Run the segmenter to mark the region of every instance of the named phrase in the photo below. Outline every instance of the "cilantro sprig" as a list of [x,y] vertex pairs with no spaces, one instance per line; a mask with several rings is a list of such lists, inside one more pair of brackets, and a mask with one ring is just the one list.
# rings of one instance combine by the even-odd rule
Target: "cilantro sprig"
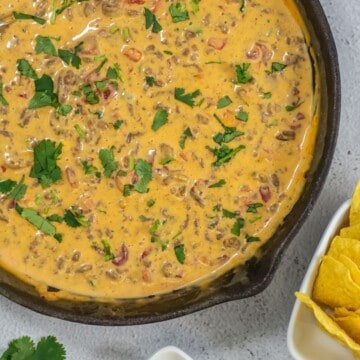
[[186,8],[186,6],[184,2],[176,2],[178,3],[171,4],[169,8],[169,11],[172,18],[172,21],[175,23],[188,20],[189,18],[189,14]]
[[237,83],[244,84],[248,83],[249,82],[254,78],[248,70],[251,64],[249,63],[244,63],[241,65],[236,65],[236,71],[237,79]]
[[219,123],[223,128],[225,130],[224,133],[217,133],[217,134],[213,136],[213,140],[218,144],[220,145],[224,143],[228,143],[240,136],[244,135],[244,132],[240,131],[235,127],[230,127],[226,126],[216,114],[214,114],[214,117]]
[[287,66],[288,65],[277,62],[272,62],[271,68],[272,69],[264,71],[269,75],[278,72],[280,72],[286,68]]
[[185,144],[187,139],[193,137],[193,135],[190,128],[186,128],[180,138],[179,143],[180,148],[183,149],[185,148]]
[[234,158],[236,154],[240,152],[241,150],[245,149],[245,145],[240,145],[237,147],[233,149],[230,148],[226,145],[221,145],[220,147],[216,148],[212,148],[208,146],[206,148],[212,153],[216,156],[216,160],[211,164],[213,165],[211,166],[218,167],[228,162],[233,158]]
[[158,109],[156,113],[155,114],[152,125],[151,127],[153,131],[157,131],[158,130],[168,122],[168,113],[166,109]]
[[111,149],[101,149],[99,152],[99,158],[104,169],[103,174],[108,178],[110,178],[115,170],[117,169],[119,163],[115,160],[114,154],[113,152],[114,148],[109,148]]
[[177,259],[180,264],[184,264],[186,259],[185,248],[184,244],[180,244],[174,247],[174,249],[175,255]]
[[195,99],[201,94],[200,90],[197,90],[191,93],[186,94],[184,88],[175,88],[174,95],[175,99],[186,104],[191,107],[194,107],[195,105]]
[[20,12],[15,12],[14,10],[13,15],[13,17],[17,20],[32,20],[36,22],[41,25],[44,25],[46,22],[46,20],[40,17],[29,14],[22,13]]
[[151,27],[151,31],[154,33],[158,33],[162,30],[162,26],[160,24],[157,20],[155,15],[148,8],[144,8],[145,24],[145,28],[148,29]]
[[23,175],[21,179],[18,184],[17,182],[10,179],[6,180],[0,180],[0,193],[4,194],[6,198],[17,200],[21,200],[24,196],[26,192],[28,186],[24,184],[24,177]]

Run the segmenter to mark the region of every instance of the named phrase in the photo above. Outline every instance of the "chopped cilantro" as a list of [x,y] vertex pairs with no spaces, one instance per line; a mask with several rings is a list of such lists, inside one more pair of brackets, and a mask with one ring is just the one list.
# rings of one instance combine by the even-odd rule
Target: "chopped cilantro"
[[64,218],[56,214],[52,214],[54,215],[47,216],[46,219],[47,220],[52,222],[56,222],[61,223],[64,221]]
[[151,207],[154,206],[155,202],[155,200],[153,199],[149,199],[147,202],[147,207]]
[[246,6],[246,0],[242,0],[240,8],[240,12],[243,12],[241,13],[245,12]]
[[117,161],[116,162],[114,157],[113,148],[109,149],[101,149],[99,152],[99,158],[104,169],[104,172],[103,172],[106,177],[110,178],[115,170],[116,170],[118,166],[118,162]]
[[105,257],[105,261],[110,261],[114,259],[115,257],[116,256],[112,253],[110,244],[109,243],[107,240],[103,239],[101,242],[103,246],[103,250]]
[[53,0],[53,4],[52,11],[50,18],[50,20],[51,24],[55,24],[57,15],[59,15],[68,8],[72,6],[73,4],[87,1],[89,0],[61,0],[61,4],[59,8],[57,8],[57,0]]
[[151,127],[153,131],[156,131],[166,124],[168,121],[168,114],[167,110],[163,109],[159,109],[156,113],[153,120],[152,127]]
[[224,209],[222,209],[222,213],[225,218],[229,218],[232,219],[236,217],[238,215],[234,212],[232,212],[228,210]]
[[224,179],[222,179],[217,182],[208,186],[210,188],[218,188],[223,186],[227,183],[226,182]]
[[259,237],[249,236],[251,235],[246,235],[246,237],[245,238],[247,243],[258,242],[260,241],[260,238]]
[[146,83],[149,87],[153,87],[155,83],[155,78],[151,76],[146,76],[145,79]]
[[87,102],[92,105],[98,104],[100,100],[96,93],[93,91],[90,84],[85,84],[83,85],[82,86],[82,91],[85,97]]
[[17,182],[9,179],[7,180],[1,180],[0,183],[0,192],[3,193],[7,193],[9,192],[16,186]]
[[201,0],[190,0],[190,4],[192,8],[192,10],[195,14],[196,13],[200,10],[199,5],[199,4]]
[[151,234],[155,234],[156,232],[159,228],[161,224],[160,220],[158,219],[155,220],[155,221],[149,229],[149,233]]
[[186,257],[185,251],[185,247],[184,244],[180,244],[176,246],[175,245],[174,250],[175,254],[177,259],[179,263],[184,264]]
[[20,338],[12,340],[8,345],[8,347],[5,352],[1,355],[0,360],[13,360],[17,359],[30,360],[48,359],[57,360],[65,360],[66,354],[63,345],[59,343],[55,337],[51,336],[41,338],[36,347],[34,342],[29,336],[25,336]]
[[151,27],[151,31],[154,33],[158,33],[163,29],[157,20],[156,17],[148,8],[144,8],[145,24],[145,28],[148,29]]
[[99,170],[96,167],[91,164],[86,160],[82,160],[81,163],[84,171],[86,175],[89,175],[97,172]]
[[252,80],[253,78],[253,77],[249,72],[248,70],[250,66],[250,63],[244,63],[241,65],[236,65],[236,71],[237,79],[237,83],[244,84],[245,84]]
[[195,102],[194,99],[200,95],[202,95],[201,94],[200,90],[197,90],[191,93],[185,94],[185,89],[181,88],[175,88],[174,96],[176,100],[180,101],[190,106],[190,107],[194,107],[195,106]]
[[64,218],[64,222],[70,227],[76,228],[79,227],[88,227],[88,223],[85,219],[84,221],[85,216],[80,212],[76,210],[72,209],[68,209],[65,211]]
[[238,111],[236,115],[236,119],[243,122],[247,122],[249,117],[249,116],[248,112],[246,112],[242,110],[241,110],[239,111]]
[[175,23],[188,20],[189,18],[189,14],[187,10],[186,11],[186,7],[185,3],[181,2],[176,2],[178,3],[172,4],[170,5],[169,10],[173,22]]
[[9,179],[7,180],[0,181],[0,192],[6,194],[6,197],[12,199],[17,200],[21,200],[24,196],[26,192],[27,188],[27,187],[24,183],[24,177],[23,175],[21,179],[18,184],[17,182]]
[[98,74],[100,72],[104,65],[108,62],[108,58],[104,55],[102,54],[100,55],[99,55],[94,58],[96,61],[100,61],[100,63],[95,70]]
[[23,208],[16,204],[16,211],[25,219],[46,235],[54,236],[56,234],[56,230],[55,226],[41,216],[40,216],[38,212],[32,209],[27,208]]
[[139,179],[137,183],[134,186],[134,190],[135,190],[140,193],[144,193],[148,192],[148,188],[147,187],[148,183],[152,180],[152,167],[150,163],[144,160],[140,159],[136,162],[135,168],[135,172]]
[[228,162],[239,152],[244,149],[245,149],[245,145],[240,145],[237,147],[233,149],[229,148],[227,145],[223,145],[218,148],[210,148],[209,146],[205,147],[216,156],[216,161],[211,164],[216,167],[217,167],[222,165]]
[[28,105],[28,109],[34,109],[43,107],[47,106],[51,106],[56,108],[60,105],[58,101],[58,96],[54,92],[54,85],[53,81],[50,76],[45,74],[40,78],[35,80],[35,93],[33,97],[30,101]]
[[165,158],[158,163],[161,165],[166,165],[174,161],[176,161],[176,159],[171,157],[167,157],[169,158]]
[[231,233],[237,236],[240,236],[240,232],[243,227],[244,227],[245,221],[243,218],[237,218],[231,229]]
[[263,93],[263,98],[266,99],[270,99],[272,97],[272,93],[270,92],[267,92]]
[[58,115],[65,116],[71,112],[73,108],[72,107],[71,105],[66,104],[62,104],[60,105],[56,108],[56,112]]
[[125,184],[124,187],[123,192],[123,196],[126,197],[130,196],[131,192],[134,188],[134,185],[130,184]]
[[182,135],[181,136],[179,141],[179,145],[181,149],[184,149],[185,147],[185,143],[187,139],[187,138],[192,137],[193,137],[193,135],[190,129],[191,128],[186,128]]
[[30,78],[34,80],[38,79],[38,75],[37,74],[28,61],[29,60],[23,59],[18,59],[17,62],[17,69],[20,73],[22,75]]
[[113,128],[116,130],[118,130],[124,122],[124,120],[117,119],[113,124]]
[[37,16],[32,15],[18,12],[16,12],[14,10],[13,14],[14,18],[18,20],[23,20],[21,19],[28,20],[32,20],[36,22],[41,25],[44,25],[46,22],[46,20]]
[[224,97],[218,100],[217,104],[217,108],[220,109],[226,107],[232,103],[232,101],[230,97],[228,96],[224,96]]
[[226,131],[223,133],[217,133],[217,134],[213,136],[213,140],[218,144],[220,145],[224,143],[228,143],[230,142],[237,137],[244,135],[244,132],[240,131],[237,130],[236,127],[227,127],[215,113],[214,115],[215,118],[224,129]]
[[288,66],[286,64],[282,64],[277,62],[273,62],[271,66],[271,70],[266,70],[267,75],[268,74],[272,74],[276,72],[280,72]]
[[304,103],[302,102],[298,102],[297,104],[291,105],[287,105],[285,108],[286,111],[289,112],[290,112],[296,109],[302,105]]
[[87,133],[86,132],[83,128],[81,128],[79,124],[75,124],[74,127],[76,131],[81,139],[85,138]]
[[9,105],[6,99],[4,98],[3,93],[3,84],[4,83],[0,82],[0,103],[5,106]]
[[29,176],[33,178],[37,178],[42,187],[46,187],[62,178],[61,174],[61,170],[56,162],[62,152],[62,142],[57,147],[55,142],[47,139],[42,141],[34,147],[34,163],[31,169]]
[[36,43],[35,46],[35,50],[36,54],[43,53],[48,54],[46,55],[56,56],[58,55],[55,47],[52,42],[50,37],[43,36],[39,35],[37,35],[35,39]]
[[121,68],[119,64],[117,63],[115,63],[113,67],[108,67],[107,71],[106,76],[108,79],[117,80],[124,82],[124,80],[123,76],[121,72]]
[[80,42],[79,44],[75,46],[74,51],[72,52],[68,50],[60,49],[58,51],[58,55],[65,63],[74,67],[78,70],[81,64],[81,58],[77,55],[81,50],[83,43],[84,42]]
[[56,233],[53,237],[60,243],[61,243],[63,239],[63,235],[59,233]]
[[222,205],[218,204],[213,207],[213,211],[218,212],[222,211],[221,210],[221,206]]
[[251,203],[253,204],[249,204],[246,212],[249,213],[257,213],[257,209],[264,206],[263,205],[262,203]]

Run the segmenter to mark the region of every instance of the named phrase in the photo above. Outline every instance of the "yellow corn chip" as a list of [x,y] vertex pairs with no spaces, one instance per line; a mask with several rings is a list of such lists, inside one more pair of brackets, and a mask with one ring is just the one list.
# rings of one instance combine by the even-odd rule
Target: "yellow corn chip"
[[360,241],[355,239],[345,238],[338,236],[336,236],[333,240],[328,251],[327,255],[331,256],[338,259],[341,254],[346,256],[352,260],[356,265],[360,267]]
[[360,240],[360,223],[357,224],[349,227],[342,228],[340,231],[340,236],[344,238],[350,238]]

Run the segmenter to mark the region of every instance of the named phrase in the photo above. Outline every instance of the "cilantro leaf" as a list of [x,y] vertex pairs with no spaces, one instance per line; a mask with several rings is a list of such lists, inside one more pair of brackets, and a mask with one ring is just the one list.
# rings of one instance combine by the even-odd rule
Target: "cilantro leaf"
[[263,205],[262,203],[250,203],[252,204],[248,204],[248,207],[246,212],[249,213],[257,213],[257,209],[264,206]]
[[192,137],[193,137],[193,135],[190,129],[191,128],[189,128],[185,129],[185,130],[180,138],[179,143],[180,148],[183,149],[185,148],[185,143],[187,139],[187,138]]
[[234,212],[232,212],[228,210],[224,209],[223,208],[222,213],[225,218],[229,218],[232,219],[236,217],[238,215]]
[[17,62],[17,68],[21,75],[28,77],[35,80],[38,79],[38,75],[37,74],[28,61],[29,60],[23,59],[18,59]]
[[208,186],[208,188],[216,188],[223,187],[226,183],[227,182],[223,179],[222,179],[217,182]]
[[192,10],[195,14],[196,13],[200,10],[199,5],[199,4],[201,0],[190,0],[190,4],[192,8]]
[[286,111],[289,112],[290,112],[296,109],[302,105],[304,103],[302,102],[298,102],[297,104],[291,105],[287,105],[285,108]]
[[24,184],[24,177],[23,175],[19,183],[16,183],[15,187],[7,194],[7,198],[13,199],[15,200],[19,200],[23,198],[25,194],[27,189],[27,185]]
[[47,216],[46,218],[48,221],[62,223],[64,220],[64,218],[56,214],[52,214],[54,215]]
[[249,116],[248,112],[246,112],[242,110],[241,110],[239,111],[238,111],[236,115],[236,119],[243,122],[247,122],[249,117]]
[[173,22],[175,23],[187,20],[189,19],[189,14],[187,10],[186,9],[185,3],[181,2],[176,2],[178,3],[172,4],[170,5],[169,10]]
[[98,104],[100,100],[98,96],[92,89],[90,84],[85,84],[82,86],[82,90],[87,102],[92,105],[97,104]]
[[122,74],[121,73],[121,68],[119,64],[117,63],[115,63],[113,67],[109,67],[107,71],[106,76],[109,79],[118,80],[122,82],[124,82],[124,79]]
[[58,3],[54,0],[53,3],[53,11],[50,17],[50,21],[52,25],[53,24],[56,22],[56,16],[59,15],[68,8],[72,6],[73,4],[87,1],[89,0],[62,0],[61,2],[61,6],[58,8],[56,8],[56,3]]
[[3,93],[3,84],[4,83],[0,82],[0,103],[5,106],[9,105],[6,99],[4,98]]
[[240,232],[243,227],[244,227],[245,221],[243,218],[237,218],[231,229],[231,233],[237,236],[240,236]]
[[17,182],[9,179],[7,180],[1,180],[0,183],[0,192],[3,193],[7,193],[9,192],[16,186]]
[[151,76],[146,76],[145,79],[146,82],[149,87],[153,87],[155,83],[155,78]]
[[247,243],[258,242],[260,241],[260,238],[258,237],[247,235],[245,237]]
[[228,96],[224,96],[224,97],[218,100],[217,104],[217,108],[220,109],[226,107],[232,103],[232,101],[230,97]]
[[136,162],[135,168],[135,172],[138,177],[139,177],[139,181],[134,185],[134,190],[135,190],[140,193],[144,193],[148,192],[148,188],[147,187],[148,183],[152,180],[152,165],[148,162],[144,160],[140,159]]
[[119,129],[124,122],[124,120],[117,119],[113,124],[112,123],[114,129],[117,130]]
[[222,145],[221,147],[217,148],[210,148],[209,146],[205,147],[216,156],[216,161],[211,164],[216,167],[217,167],[222,165],[228,162],[239,152],[244,149],[245,149],[245,145],[240,145],[237,147],[233,149],[230,148],[226,145]]
[[57,360],[65,360],[66,356],[66,353],[64,348],[63,345],[58,342],[56,338],[52,336],[47,336],[49,337],[45,337],[41,338],[31,359],[32,360],[42,360],[46,359]]
[[236,71],[237,79],[237,83],[244,84],[245,84],[252,80],[253,78],[253,77],[249,72],[248,70],[250,66],[250,63],[244,63],[241,65],[236,65]]
[[175,245],[174,250],[175,254],[177,259],[179,263],[184,264],[186,257],[185,251],[185,247],[184,244],[180,244],[176,246]]
[[78,211],[73,209],[67,209],[65,213],[63,218],[65,223],[69,226],[74,228],[81,227],[88,227],[88,223],[85,219],[84,221],[85,216]]
[[37,178],[43,188],[46,187],[62,178],[61,171],[59,167],[56,162],[62,152],[62,142],[57,147],[55,142],[47,139],[42,141],[34,147],[34,163],[31,169],[29,176],[33,178]]
[[104,175],[109,178],[112,176],[113,172],[117,169],[118,165],[118,163],[115,159],[113,152],[113,148],[109,149],[101,149],[99,152],[99,158],[104,169]]
[[271,66],[271,70],[266,70],[267,75],[268,74],[272,74],[276,72],[280,72],[288,66],[285,64],[280,63],[276,62],[273,62]]
[[154,33],[158,33],[163,29],[157,20],[156,17],[148,8],[144,8],[145,24],[145,28],[148,29],[151,27],[151,31]]
[[228,143],[230,142],[237,137],[244,135],[244,132],[240,131],[237,130],[236,127],[230,127],[226,126],[216,114],[214,114],[215,119],[217,120],[224,129],[226,131],[223,133],[217,133],[217,134],[213,136],[213,140],[218,144],[220,145],[224,143]]
[[185,89],[181,88],[175,88],[174,96],[176,100],[180,101],[190,106],[190,107],[194,107],[195,106],[195,102],[194,99],[200,95],[202,95],[201,94],[200,90],[197,90],[191,93],[185,94]]
[[14,18],[18,20],[24,19],[27,20],[32,20],[40,24],[40,25],[44,25],[46,22],[46,20],[37,16],[32,15],[18,12],[15,12],[14,10],[13,14]]
[[58,115],[65,116],[71,112],[73,108],[72,107],[71,105],[66,104],[62,104],[60,105],[56,108],[56,112]]
[[39,108],[47,106],[51,106],[56,108],[59,106],[58,97],[54,92],[54,85],[53,81],[50,76],[45,74],[40,78],[35,80],[35,94],[28,104],[28,108],[31,109]]
[[81,52],[81,48],[83,44],[83,42],[81,42],[74,48],[74,52],[68,51],[70,50],[60,49],[58,51],[58,56],[67,64],[72,66],[78,70],[82,62],[80,57],[77,55],[80,50]]
[[56,234],[56,230],[55,226],[41,216],[39,214],[37,211],[29,208],[23,208],[16,204],[16,211],[25,219],[45,234],[48,235],[54,236]]
[[115,257],[115,256],[111,250],[111,247],[108,241],[104,239],[100,241],[102,242],[103,247],[103,251],[105,255],[105,261],[110,261],[114,259]]
[[57,56],[57,52],[55,47],[52,42],[50,38],[45,36],[37,35],[35,39],[36,43],[35,46],[35,50],[36,54],[44,53],[48,55],[55,56]]
[[168,121],[168,113],[166,109],[158,109],[156,113],[153,120],[152,127],[151,127],[153,131],[156,131],[166,124]]
[[270,92],[267,92],[263,93],[263,98],[266,99],[270,99],[272,97],[272,93]]
[[154,206],[155,202],[155,200],[153,199],[149,199],[147,202],[147,207],[151,207]]
[[92,174],[97,172],[98,170],[95,166],[91,164],[86,160],[81,160],[81,163],[84,171],[86,175]]
[[4,352],[0,358],[0,360],[22,359],[26,360],[27,359],[31,359],[33,354],[35,350],[34,343],[30,337],[26,336],[20,338],[12,340],[8,345],[8,349]]

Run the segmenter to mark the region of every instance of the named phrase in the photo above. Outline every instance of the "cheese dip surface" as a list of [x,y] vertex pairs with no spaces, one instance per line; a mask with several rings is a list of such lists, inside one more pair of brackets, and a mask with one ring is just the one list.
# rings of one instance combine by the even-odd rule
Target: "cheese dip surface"
[[299,198],[312,157],[317,128],[316,103],[312,65],[300,18],[291,0],[200,0],[178,1],[150,0],[94,0],[72,1],[20,0],[11,2],[0,0],[0,9],[12,22],[0,35],[0,267],[35,286],[41,294],[49,299],[76,295],[106,299],[140,297],[167,292],[223,272],[248,260],[264,242],[271,237]]

